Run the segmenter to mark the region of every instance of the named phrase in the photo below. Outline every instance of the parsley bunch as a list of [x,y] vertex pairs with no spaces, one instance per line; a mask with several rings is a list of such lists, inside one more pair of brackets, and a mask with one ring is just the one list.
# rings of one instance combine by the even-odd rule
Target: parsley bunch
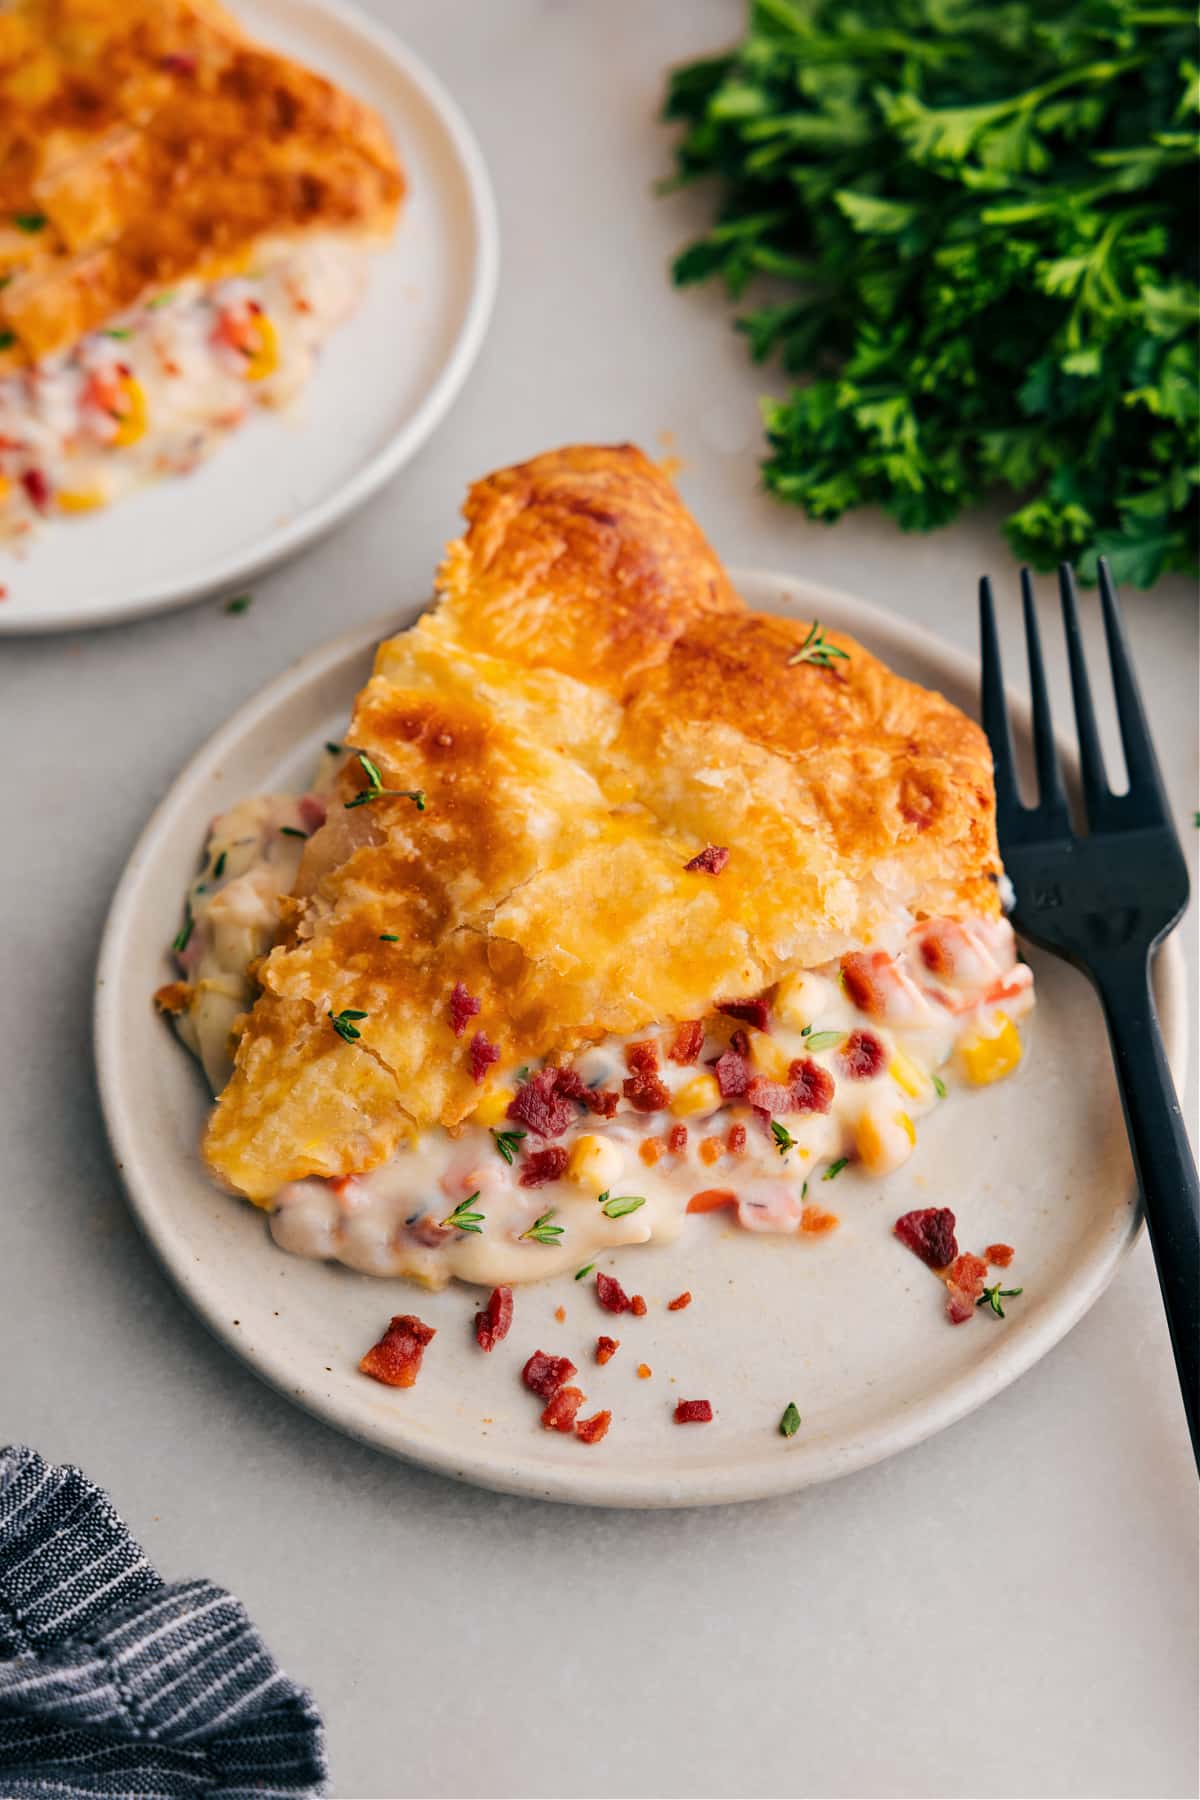
[[674,262],[677,285],[718,277],[736,299],[756,277],[771,280],[763,303],[737,320],[756,362],[772,357],[804,381],[783,400],[765,402],[768,489],[830,522],[859,504],[886,508],[906,530],[935,528],[998,487],[1018,501],[1005,526],[1016,553],[1040,568],[1078,557],[1087,576],[1106,553],[1118,578],[1139,586],[1196,562],[1198,477],[1196,124],[1200,87],[1194,16],[1180,7],[1112,0],[752,0],[746,37],[730,52],[672,72],[665,113],[685,126],[674,185],[713,175],[720,182],[717,223]]

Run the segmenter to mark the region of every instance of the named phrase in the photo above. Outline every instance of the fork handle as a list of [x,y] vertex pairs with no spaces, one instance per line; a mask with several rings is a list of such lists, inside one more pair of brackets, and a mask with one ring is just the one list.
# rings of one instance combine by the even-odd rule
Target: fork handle
[[1111,1043],[1125,1119],[1169,1326],[1194,1453],[1200,1465],[1200,1188],[1172,1076],[1166,1059],[1151,990],[1149,954],[1120,959],[1096,974]]

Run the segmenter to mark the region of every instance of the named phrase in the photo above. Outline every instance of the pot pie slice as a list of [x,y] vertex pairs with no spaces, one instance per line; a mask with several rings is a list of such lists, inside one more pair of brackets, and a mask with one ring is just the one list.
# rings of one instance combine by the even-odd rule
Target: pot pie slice
[[257,406],[282,406],[301,391],[323,342],[354,306],[364,283],[371,244],[390,234],[405,185],[386,131],[372,111],[322,77],[253,42],[214,0],[16,0],[0,14],[0,538],[21,539],[45,516],[90,511],[153,478],[191,469]]
[[634,447],[556,450],[477,482],[466,499],[467,533],[446,551],[434,609],[380,647],[342,745],[329,745],[307,795],[250,799],[216,822],[177,945],[181,979],[159,993],[220,1091],[202,1146],[215,1179],[271,1211],[274,1236],[291,1250],[439,1285],[452,1275],[487,1284],[537,1278],[619,1245],[674,1236],[688,1213],[729,1208],[749,1230],[820,1235],[836,1224],[828,1180],[851,1161],[880,1176],[912,1154],[920,1117],[941,1102],[950,1080],[986,1084],[1017,1064],[1032,987],[1001,906],[990,755],[980,729],[942,697],[897,677],[858,643],[814,623],[748,611],[665,475]]

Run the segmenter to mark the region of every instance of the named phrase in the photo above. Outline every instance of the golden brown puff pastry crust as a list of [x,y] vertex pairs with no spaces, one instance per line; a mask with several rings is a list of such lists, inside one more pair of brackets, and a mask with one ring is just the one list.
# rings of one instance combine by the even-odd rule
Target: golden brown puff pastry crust
[[[485,1091],[472,1077],[469,1045],[477,1027],[511,1064],[570,1052],[586,1040],[704,1014],[715,1000],[760,992],[794,968],[817,965],[876,938],[900,914],[995,915],[998,870],[990,758],[982,732],[942,697],[898,678],[853,640],[828,633],[850,656],[830,669],[788,662],[806,625],[747,611],[666,476],[634,448],[569,447],[486,478],[469,492],[466,536],[449,547],[439,578],[440,605],[378,649],[373,676],[359,696],[346,742],[375,761],[388,788],[424,790],[426,812],[400,796],[334,808],[307,848],[281,941],[261,968],[262,993],[242,1033],[235,1071],[210,1120],[205,1155],[221,1180],[259,1201],[305,1173],[339,1176],[378,1164],[416,1128],[464,1121]],[[482,1007],[460,1039],[449,1028],[448,997],[461,981]],[[729,862],[716,877],[684,867],[706,844],[728,847]],[[361,1010],[359,1043],[342,1043],[328,1015]],[[339,778],[343,804],[365,784],[357,762],[348,761]]]
[[404,185],[385,127],[372,111],[327,80],[245,37],[234,19],[211,0],[17,0],[0,14],[0,281],[0,369],[58,350],[150,291],[189,276],[211,277],[236,270],[259,241],[316,229],[380,232],[390,228]]

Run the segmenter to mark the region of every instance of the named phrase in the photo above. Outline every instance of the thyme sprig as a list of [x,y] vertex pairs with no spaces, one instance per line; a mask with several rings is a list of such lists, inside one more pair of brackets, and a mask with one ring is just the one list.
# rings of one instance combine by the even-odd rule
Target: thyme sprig
[[977,1306],[988,1305],[995,1315],[1000,1318],[1007,1317],[1000,1301],[1017,1297],[1022,1294],[1023,1288],[1018,1288],[1005,1290],[997,1283],[990,1287],[986,1287],[976,1301]]
[[344,1041],[351,1042],[359,1040],[361,1035],[353,1021],[364,1019],[369,1015],[364,1011],[353,1009],[345,1009],[336,1014],[330,1010],[327,1015],[331,1021],[335,1030]]
[[789,666],[808,664],[823,668],[831,668],[836,659],[849,660],[849,653],[830,643],[821,628],[819,621],[814,620],[803,643],[787,660]]
[[547,1245],[556,1244],[563,1234],[563,1227],[551,1223],[556,1209],[552,1208],[537,1218],[531,1227],[521,1234],[521,1241],[528,1239]]
[[425,810],[426,802],[424,790],[394,790],[385,786],[378,766],[362,751],[356,753],[357,759],[367,778],[368,786],[345,804],[345,809],[349,810],[369,803],[381,797],[402,797],[410,799],[421,813]]
[[443,1229],[456,1230],[477,1235],[481,1234],[486,1215],[481,1212],[470,1210],[473,1202],[480,1198],[478,1189],[458,1204],[451,1214],[440,1222]]
[[526,1131],[519,1129],[508,1129],[490,1128],[498,1152],[507,1165],[512,1166],[517,1156],[519,1143],[527,1136]]

